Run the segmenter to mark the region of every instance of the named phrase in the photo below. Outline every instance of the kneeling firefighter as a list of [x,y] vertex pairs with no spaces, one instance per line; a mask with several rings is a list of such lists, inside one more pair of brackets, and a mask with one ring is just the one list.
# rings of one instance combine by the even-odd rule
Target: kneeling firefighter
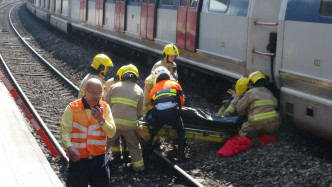
[[164,67],[157,67],[153,73],[155,77],[155,85],[152,89],[150,93],[150,101],[151,99],[153,109],[148,112],[146,116],[150,127],[150,132],[151,138],[147,144],[144,156],[144,162],[148,162],[149,155],[152,150],[152,143],[155,136],[162,127],[166,124],[172,125],[178,134],[178,140],[179,144],[178,147],[178,151],[179,161],[183,161],[185,158],[185,154],[184,154],[186,139],[184,127],[180,114],[180,111],[184,103],[184,98],[182,89],[179,83],[173,80],[170,80],[170,74],[168,70]]
[[258,142],[258,135],[265,134],[270,134],[275,132],[279,127],[280,123],[280,119],[279,115],[277,111],[278,105],[278,101],[273,95],[270,90],[266,89],[267,81],[265,75],[258,71],[251,73],[249,79],[249,86],[252,87],[245,94],[238,102],[236,106],[237,111],[240,115],[244,115],[247,111],[248,118],[247,122],[243,123],[242,127],[239,132],[239,136],[245,136],[254,141],[256,145]]

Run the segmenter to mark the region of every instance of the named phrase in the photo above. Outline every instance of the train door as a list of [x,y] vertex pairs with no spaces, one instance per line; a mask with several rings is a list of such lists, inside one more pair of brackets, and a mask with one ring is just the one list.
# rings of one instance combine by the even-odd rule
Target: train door
[[81,0],[80,7],[80,15],[81,21],[85,22],[86,20],[86,13],[87,5],[86,7],[87,3],[87,0]]
[[56,0],[56,13],[61,14],[62,12],[62,0]]
[[45,0],[45,9],[49,10],[50,8],[50,0]]
[[96,0],[96,14],[95,12],[96,19],[95,21],[97,26],[103,26],[103,15],[104,5],[105,1],[103,0]]
[[177,24],[177,31],[176,44],[178,47],[188,49],[188,50],[195,51],[195,50],[197,46],[197,37],[199,14],[201,6],[201,1],[203,0],[180,0],[178,5]]
[[275,48],[276,48],[278,25],[278,19],[282,0],[256,0],[252,2],[251,7],[249,14],[249,23],[250,23],[248,31],[247,61],[247,66],[248,74],[254,71],[258,70],[270,77],[272,81],[279,71],[276,66],[273,65],[274,57],[276,53]]
[[54,0],[50,0],[50,11],[55,12],[55,5],[56,1]]
[[126,5],[127,1],[125,0],[116,0],[115,5],[115,23],[114,28],[116,31],[123,32],[125,31],[125,23],[126,9]]
[[156,12],[156,8],[157,0],[143,0],[141,7],[141,17],[140,34],[141,38],[150,39],[148,40],[153,40],[155,36],[155,28]]

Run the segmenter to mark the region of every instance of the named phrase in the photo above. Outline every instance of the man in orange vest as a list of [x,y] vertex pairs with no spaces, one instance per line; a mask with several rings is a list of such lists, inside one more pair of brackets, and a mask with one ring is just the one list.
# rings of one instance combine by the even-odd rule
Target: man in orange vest
[[103,186],[108,187],[110,184],[110,172],[108,166],[108,158],[106,154],[106,143],[107,137],[113,137],[116,131],[116,129],[109,105],[105,102],[101,100],[102,95],[102,83],[97,78],[90,78],[84,90],[85,96],[82,98],[70,103],[64,111],[60,128],[60,134],[62,143],[70,159],[66,186],[71,187],[75,186],[86,187],[89,185],[92,187],[99,187]]
[[186,139],[184,127],[179,111],[182,107],[184,103],[184,99],[182,89],[179,83],[173,80],[170,80],[170,74],[168,70],[164,67],[159,67],[154,70],[153,74],[155,74],[155,85],[152,89],[150,93],[150,97],[152,104],[153,109],[147,113],[147,120],[151,129],[150,128],[150,132],[151,138],[147,144],[147,150],[144,150],[144,162],[148,163],[148,158],[151,151],[152,144],[154,137],[162,127],[166,124],[172,125],[176,130],[178,134],[179,146],[178,144],[179,156],[179,161],[183,161],[185,158],[184,152]]

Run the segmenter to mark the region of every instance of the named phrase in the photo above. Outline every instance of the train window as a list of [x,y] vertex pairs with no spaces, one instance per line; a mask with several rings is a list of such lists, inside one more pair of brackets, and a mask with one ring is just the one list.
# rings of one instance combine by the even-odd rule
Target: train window
[[147,0],[142,0],[142,3],[145,4],[147,3]]
[[197,4],[197,0],[190,0],[190,8],[195,8]]
[[332,16],[332,0],[321,0],[320,13],[323,16]]
[[150,4],[152,5],[155,4],[155,0],[150,0]]
[[174,5],[175,4],[175,0],[162,0],[162,5]]
[[181,7],[185,7],[187,3],[187,0],[180,0],[180,5]]
[[[131,3],[136,4],[140,3],[140,0],[131,0]],[[124,1],[125,0],[123,0],[123,1]]]
[[209,5],[209,11],[222,11],[222,12],[226,11],[228,4],[228,0],[210,0]]

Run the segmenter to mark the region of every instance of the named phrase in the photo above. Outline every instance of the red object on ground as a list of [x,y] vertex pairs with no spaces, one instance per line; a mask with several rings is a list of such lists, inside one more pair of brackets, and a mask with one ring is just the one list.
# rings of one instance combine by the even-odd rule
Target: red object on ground
[[241,137],[237,135],[234,137],[229,139],[224,145],[218,152],[218,156],[232,156],[238,154],[240,151],[248,149],[253,143],[251,140],[246,137]]
[[[254,144],[253,143],[251,140],[246,137],[241,137],[237,135],[232,138],[230,138],[218,152],[218,156],[224,156],[224,157],[236,155],[240,152],[247,149]],[[276,136],[272,135],[260,135],[259,138],[261,146],[262,147],[266,144],[271,142],[275,142],[276,140]]]
[[276,140],[276,136],[274,135],[262,135],[260,136],[259,137],[259,138],[261,146],[262,147],[266,144],[271,142],[275,142]]

